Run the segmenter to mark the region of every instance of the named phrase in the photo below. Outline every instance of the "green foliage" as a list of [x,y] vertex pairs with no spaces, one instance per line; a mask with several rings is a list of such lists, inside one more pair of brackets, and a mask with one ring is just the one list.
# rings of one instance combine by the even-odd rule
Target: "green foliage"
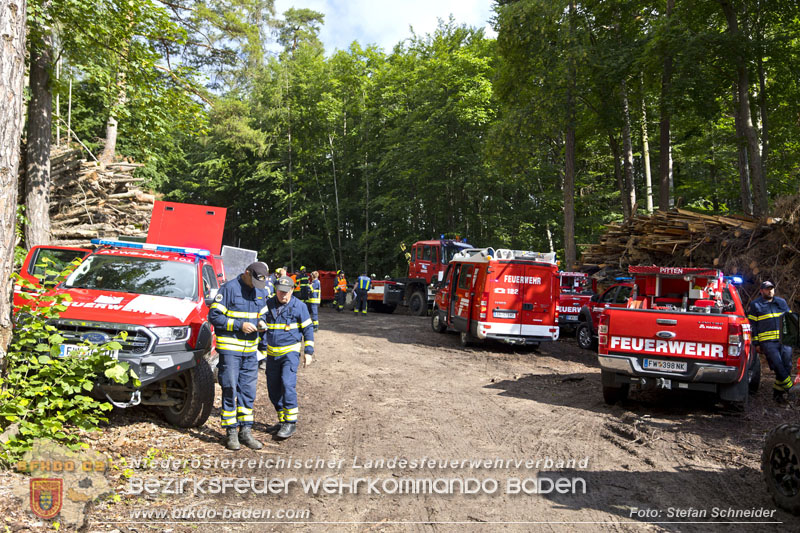
[[52,287],[61,281],[80,261],[76,260],[64,273],[45,268],[45,276],[52,281],[38,287],[15,273],[15,282],[23,288],[22,296],[29,302],[16,309],[14,332],[5,360],[6,368],[0,379],[0,430],[5,431],[0,458],[1,463],[10,464],[30,448],[36,438],[45,438],[62,442],[74,448],[81,446],[80,431],[94,431],[101,422],[108,421],[105,414],[113,408],[109,402],[95,400],[90,394],[95,387],[95,380],[102,375],[108,380],[123,384],[131,381],[138,386],[138,379],[128,365],[113,358],[112,353],[122,347],[116,339],[104,345],[82,344],[83,349],[61,358],[60,349],[64,339],[49,322],[68,308],[63,304],[70,297],[51,291]]

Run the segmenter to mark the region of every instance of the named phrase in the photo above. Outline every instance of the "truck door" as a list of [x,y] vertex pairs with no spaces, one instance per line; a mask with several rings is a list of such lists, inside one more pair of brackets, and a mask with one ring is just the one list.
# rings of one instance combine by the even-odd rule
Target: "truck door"
[[471,309],[472,300],[471,295],[475,266],[471,264],[461,264],[459,269],[454,274],[453,279],[457,281],[453,290],[451,304],[451,310],[452,324],[453,328],[459,331],[467,331]]
[[611,307],[625,307],[633,286],[628,284],[612,286],[608,289],[599,297],[597,302],[590,304],[593,325],[597,326],[599,314],[605,309]]
[[551,268],[537,265],[525,265],[524,274],[520,279],[520,303],[521,311],[520,322],[522,335],[532,334],[525,331],[532,326],[554,325],[554,308],[558,302],[553,300],[554,281]]
[[443,318],[445,323],[450,323],[450,306],[452,285],[451,281],[453,268],[449,264],[443,274],[443,278],[436,295],[435,306],[441,311],[445,313]]
[[510,335],[520,335],[521,331],[523,289],[520,283],[525,273],[524,264],[517,262],[498,262],[490,266],[491,273],[487,275],[486,290],[488,299],[487,314],[486,320],[492,323],[492,331]]
[[[75,258],[82,258],[91,253],[90,249],[53,246],[34,246],[28,253],[20,271],[20,276],[38,288],[43,281],[53,277],[47,275],[46,271],[62,272]],[[15,283],[14,288],[14,306],[22,306],[29,301],[19,295],[23,292],[28,292],[32,290]]]

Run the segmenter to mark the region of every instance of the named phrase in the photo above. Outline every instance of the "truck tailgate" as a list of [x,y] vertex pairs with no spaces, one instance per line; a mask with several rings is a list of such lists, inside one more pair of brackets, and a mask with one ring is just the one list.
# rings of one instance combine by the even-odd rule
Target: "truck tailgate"
[[[677,358],[681,359],[724,364],[726,357],[729,317],[725,315],[715,315],[703,313],[668,312],[656,310],[643,310],[622,308],[610,309],[604,310],[607,317],[607,344],[601,347],[601,351],[611,354],[651,356],[656,360]],[[673,371],[673,369],[664,367],[661,371]],[[649,361],[642,366],[647,368]]]

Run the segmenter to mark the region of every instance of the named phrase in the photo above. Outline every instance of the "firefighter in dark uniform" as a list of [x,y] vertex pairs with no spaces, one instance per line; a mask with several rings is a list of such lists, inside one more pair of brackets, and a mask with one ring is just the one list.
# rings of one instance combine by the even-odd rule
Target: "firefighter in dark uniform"
[[275,408],[278,416],[278,425],[270,428],[277,431],[276,438],[287,439],[295,433],[298,417],[298,406],[296,388],[297,372],[300,362],[301,350],[304,354],[302,366],[310,365],[314,351],[314,331],[312,322],[305,304],[292,296],[294,284],[291,278],[285,276],[278,279],[275,285],[276,295],[267,301],[266,330],[258,347],[267,352],[266,374],[269,397]]
[[783,313],[791,311],[785,300],[774,295],[774,283],[765,280],[760,287],[761,296],[752,302],[748,311],[748,316],[751,326],[752,343],[756,348],[757,353],[764,355],[770,368],[775,372],[776,378],[773,384],[773,396],[776,402],[785,402],[787,393],[794,395],[797,391],[791,380],[792,350],[791,346],[784,346],[780,341],[780,333]]
[[313,326],[315,331],[319,330],[318,311],[319,306],[321,303],[321,285],[319,279],[319,271],[314,271],[311,273],[310,296],[306,303],[311,317]]
[[362,275],[357,278],[354,288],[355,297],[354,304],[354,312],[366,314],[367,312],[368,303],[367,302],[368,298],[367,294],[371,287],[371,279],[365,271]]
[[310,297],[310,286],[309,277],[306,271],[306,267],[301,265],[299,273],[297,277],[296,282],[299,288],[299,298],[302,302],[306,302]]
[[259,327],[265,328],[268,296],[266,288],[266,281],[269,273],[266,265],[260,261],[249,265],[244,273],[223,285],[210,308],[208,316],[216,331],[216,348],[219,355],[218,378],[222,391],[221,424],[226,430],[226,447],[231,450],[240,450],[240,442],[253,449],[262,449],[262,444],[253,437],[251,431],[254,420],[253,406],[255,401],[258,371]]

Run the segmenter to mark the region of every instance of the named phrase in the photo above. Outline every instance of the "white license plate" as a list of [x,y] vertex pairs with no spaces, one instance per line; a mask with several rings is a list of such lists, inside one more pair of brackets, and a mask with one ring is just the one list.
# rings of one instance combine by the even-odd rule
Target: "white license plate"
[[[59,357],[66,357],[72,355],[83,357],[89,354],[90,347],[86,346],[62,344],[60,346],[60,350]],[[108,353],[109,356],[114,359],[117,359],[119,351],[115,350]]]
[[514,312],[502,311],[493,311],[493,317],[495,318],[506,319],[514,319],[516,315],[516,313]]
[[649,370],[655,370],[667,372],[686,372],[688,367],[687,362],[681,362],[661,360],[645,359],[643,361],[643,368]]

